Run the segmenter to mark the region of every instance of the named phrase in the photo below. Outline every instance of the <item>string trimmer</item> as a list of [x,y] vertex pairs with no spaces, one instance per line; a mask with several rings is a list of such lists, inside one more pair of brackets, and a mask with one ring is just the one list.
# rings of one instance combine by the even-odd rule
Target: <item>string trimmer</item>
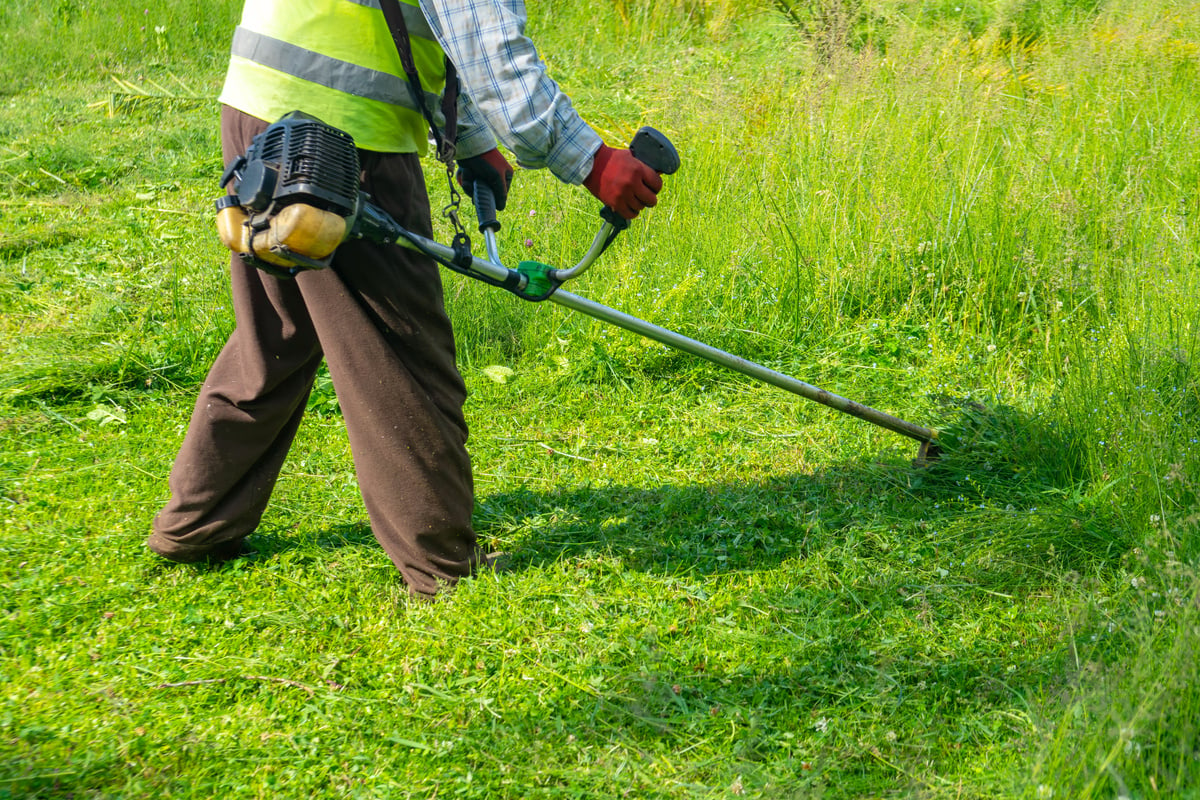
[[[588,251],[576,265],[566,270],[527,260],[510,269],[501,262],[496,235],[500,227],[491,190],[476,180],[474,196],[480,232],[484,234],[487,258],[474,257],[460,237],[452,248],[406,230],[360,191],[358,154],[351,136],[314,118],[294,111],[254,138],[248,150],[227,166],[221,184],[232,192],[217,201],[217,222],[222,241],[250,264],[285,278],[330,265],[336,248],[346,239],[361,238],[375,243],[396,244],[423,253],[453,271],[507,290],[525,300],[553,302],[913,439],[921,444],[915,463],[922,466],[940,455],[936,432],[853,401],[690,338],[563,290],[561,285],[587,271],[629,223],[608,208],[601,212],[603,223]],[[675,173],[681,161],[667,137],[652,128],[641,128],[629,146],[634,155],[661,174]]]

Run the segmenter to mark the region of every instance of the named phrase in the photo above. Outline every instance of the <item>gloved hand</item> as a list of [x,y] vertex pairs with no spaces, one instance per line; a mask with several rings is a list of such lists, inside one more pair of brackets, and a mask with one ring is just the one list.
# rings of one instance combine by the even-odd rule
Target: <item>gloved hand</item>
[[602,144],[595,155],[592,171],[584,181],[584,185],[590,193],[626,220],[633,220],[643,208],[655,206],[658,194],[664,184],[658,173],[635,157],[630,150],[612,148]]
[[504,210],[508,191],[514,175],[514,169],[498,149],[494,148],[485,153],[458,161],[457,177],[460,184],[469,195],[473,194],[475,181],[479,180],[492,189],[496,203],[496,210]]

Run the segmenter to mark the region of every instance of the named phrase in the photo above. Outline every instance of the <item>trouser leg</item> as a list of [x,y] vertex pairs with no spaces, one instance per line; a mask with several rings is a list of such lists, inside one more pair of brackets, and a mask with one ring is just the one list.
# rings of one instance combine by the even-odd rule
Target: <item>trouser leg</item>
[[[291,282],[275,280],[233,258],[231,268],[231,289],[237,325],[202,385],[186,435],[169,478],[171,499],[156,517],[148,545],[154,551],[177,560],[195,560],[223,553],[253,531],[259,522],[301,418],[322,353],[299,289]],[[220,122],[225,160],[244,151],[251,138],[266,127],[266,123],[225,108]]]
[[158,553],[177,560],[194,560],[221,553],[251,533],[258,525],[304,411],[321,355],[315,333],[305,319],[300,329],[282,325],[270,296],[282,287],[265,285],[257,272],[237,262],[233,266],[234,301],[239,322],[212,367],[199,394],[185,438],[168,480],[172,498],[154,519],[154,531],[147,545]]
[[[302,274],[297,279],[321,342],[345,420],[360,487],[374,535],[414,592],[433,595],[441,583],[452,583],[469,574],[478,557],[472,524],[473,492],[466,426],[462,411],[467,391],[456,365],[452,329],[444,308],[439,268],[428,258],[401,247],[348,242],[339,249],[332,271]],[[417,156],[363,154],[364,189],[405,228],[430,236],[428,202]]]

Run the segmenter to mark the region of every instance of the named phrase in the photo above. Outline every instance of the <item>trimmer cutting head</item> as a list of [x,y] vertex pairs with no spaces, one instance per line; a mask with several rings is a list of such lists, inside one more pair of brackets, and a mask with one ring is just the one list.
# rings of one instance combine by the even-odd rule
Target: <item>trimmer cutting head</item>
[[941,447],[935,439],[922,441],[917,455],[913,462],[913,466],[917,468],[923,468],[929,466],[940,458],[943,452]]

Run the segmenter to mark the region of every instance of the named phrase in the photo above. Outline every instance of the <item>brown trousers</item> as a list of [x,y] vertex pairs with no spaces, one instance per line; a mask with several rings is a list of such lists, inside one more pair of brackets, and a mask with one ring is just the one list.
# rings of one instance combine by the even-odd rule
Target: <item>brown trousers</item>
[[[429,595],[469,574],[480,559],[472,526],[473,490],[463,406],[467,390],[457,369],[451,325],[445,311],[439,269],[430,259],[403,248],[350,241],[339,247],[332,269],[305,272],[292,280],[278,279],[232,259],[232,293],[237,326],[207,375],[169,480],[171,499],[156,517],[148,547],[170,559],[194,561],[235,547],[257,527],[300,421],[321,359],[326,359],[344,417],[361,492],[375,536],[414,593]],[[405,228],[432,237],[429,206],[418,155],[361,152],[364,190]],[[225,107],[220,118],[225,162],[243,151],[267,123]]]

